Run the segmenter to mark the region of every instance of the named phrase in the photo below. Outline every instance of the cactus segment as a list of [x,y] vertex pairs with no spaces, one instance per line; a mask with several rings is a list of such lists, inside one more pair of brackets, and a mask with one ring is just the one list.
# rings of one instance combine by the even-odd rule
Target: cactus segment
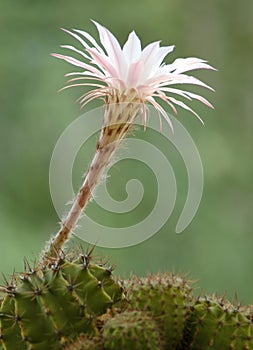
[[111,278],[110,277],[112,273],[112,269],[110,268],[105,269],[100,265],[91,264],[90,266],[90,270],[93,275],[101,282],[104,289],[106,293],[110,296],[114,303],[116,303],[124,299],[123,290],[122,286],[118,283],[115,283],[113,279]]
[[190,307],[192,300],[191,288],[182,278],[169,274],[150,276],[146,278],[136,279],[129,283],[129,290],[128,297],[132,308],[135,309],[150,312],[158,323],[161,331],[165,340],[167,350],[174,350],[177,345],[183,340],[183,332],[186,321],[190,311]]
[[98,315],[105,313],[107,308],[112,307],[113,301],[109,295],[105,291],[101,282],[94,276],[92,274],[89,268],[86,264],[78,263],[72,263],[65,260],[61,265],[61,270],[64,277],[68,282],[70,287],[74,292],[80,300],[87,308],[87,312]]
[[193,308],[191,315],[188,320],[186,330],[186,338],[190,350],[204,350],[208,349],[217,350],[253,350],[253,324],[250,315],[226,301],[219,300],[215,297],[210,298],[199,298]]
[[6,295],[1,305],[0,317],[1,323],[1,336],[2,344],[4,349],[14,349],[25,350],[27,349],[26,345],[21,336],[20,329],[18,322],[18,318],[15,311],[15,301],[12,295]]
[[81,332],[91,332],[93,328],[92,320],[91,317],[86,314],[84,305],[79,303],[73,294],[68,282],[63,277],[61,270],[45,270],[43,273],[45,282],[48,287],[47,292],[42,295],[43,303],[46,312],[53,323],[57,334],[64,336],[70,336],[74,337]]
[[128,350],[162,350],[163,348],[161,344],[160,336],[157,324],[147,313],[140,311],[126,311],[119,314],[112,318],[105,324],[103,334],[104,342],[104,346],[105,350],[117,350],[121,349]]
[[[35,288],[29,275],[24,276],[26,277],[22,277],[22,283],[17,286],[14,297],[15,301],[15,310],[18,320],[19,325],[21,330],[21,336],[34,350],[41,349],[40,343],[43,343],[49,349],[55,349],[50,344],[50,342],[54,344],[57,339],[57,336],[52,325],[43,309],[37,294],[38,291],[36,287]],[[31,322],[32,318],[35,321]]]
[[5,277],[5,285],[0,287],[1,296],[0,303],[0,350],[145,350],[253,350],[253,315],[252,310],[233,305],[224,298],[219,299],[215,296],[200,298],[193,298],[191,285],[182,278],[168,273],[149,276],[145,278],[133,277],[124,283],[124,293],[121,285],[113,279],[111,268],[107,268],[102,265],[92,263],[90,254],[68,256],[62,255],[47,265],[31,268],[20,276],[14,275],[9,283]]
[[[121,299],[123,294],[121,288],[113,279],[106,269],[101,266],[96,270],[95,264],[90,264],[91,256],[80,254],[79,258],[60,257],[47,266],[31,269],[20,276],[15,276],[12,283],[2,287],[2,291],[5,295],[0,305],[0,342],[6,350],[59,350],[83,333],[89,334],[89,336],[95,336],[99,333],[96,324],[96,318],[103,313],[117,301]],[[97,278],[93,271],[100,271],[101,279]],[[108,287],[109,295],[105,290],[104,285]]]
[[99,337],[92,337],[94,338],[89,337],[85,334],[81,334],[75,341],[68,346],[67,346],[65,350],[104,350],[102,342],[102,339]]

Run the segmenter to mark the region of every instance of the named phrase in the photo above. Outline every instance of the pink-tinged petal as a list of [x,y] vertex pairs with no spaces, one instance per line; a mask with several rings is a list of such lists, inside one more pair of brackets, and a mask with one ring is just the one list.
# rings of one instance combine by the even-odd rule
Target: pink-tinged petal
[[140,112],[142,119],[142,123],[144,127],[144,131],[146,131],[147,125],[149,118],[149,108],[144,104],[146,103],[142,102],[141,113]]
[[173,126],[171,120],[164,109],[156,102],[154,98],[150,97],[149,98],[145,99],[153,105],[158,112],[160,112],[165,119],[169,125],[173,133],[174,131]]
[[198,118],[200,122],[204,125],[204,122],[203,121],[197,113],[188,106],[181,101],[176,100],[175,98],[169,97],[169,99],[172,103],[177,105],[185,109],[186,110],[190,111],[192,113]]
[[75,83],[77,84],[73,84],[62,87],[59,91],[61,91],[65,90],[69,88],[82,86],[86,86],[101,87],[105,87],[102,85],[97,84],[83,83]]
[[123,80],[119,78],[109,76],[104,79],[105,84],[106,82],[108,86],[109,87],[115,89],[119,89],[117,90],[121,91],[125,90],[126,86],[125,84],[125,80]]
[[175,114],[176,116],[178,113],[176,107],[171,103],[168,96],[161,91],[156,92],[158,93],[153,94],[154,97],[157,97],[165,101],[171,108]]
[[89,34],[88,33],[81,30],[73,29],[73,31],[80,34],[90,41],[90,42],[99,52],[104,53],[103,49],[98,44],[94,38]]
[[73,72],[67,73],[64,75],[65,77],[72,76],[78,76],[76,75],[82,76],[87,79],[101,80],[102,79],[97,76],[97,75],[93,73],[88,71],[83,71],[85,72]]
[[193,70],[200,69],[206,69],[215,70],[213,67],[206,63],[207,61],[197,58],[193,57],[189,57],[187,58],[179,58],[175,60],[172,64],[168,65],[167,66],[170,71],[174,71],[174,73],[178,74]]
[[[160,88],[161,87],[168,85],[181,84],[189,84],[201,86],[206,88],[212,91],[214,91],[213,88],[212,88],[203,82],[196,78],[192,76],[190,76],[183,74],[169,74],[166,76],[167,75],[155,77],[148,82],[149,83],[158,83]],[[159,80],[162,82],[159,83],[159,81]]]
[[175,46],[176,45],[171,45],[173,46],[161,47],[160,46],[159,50],[156,55],[155,59],[155,63],[158,68],[161,64],[164,58],[170,53],[174,50]]
[[128,75],[126,81],[126,85],[129,87],[135,87],[138,85],[138,81],[141,74],[143,70],[143,65],[142,61],[138,61],[136,62],[131,64],[128,70]]
[[[113,89],[121,97],[131,88],[135,89],[137,97],[141,103],[149,102],[153,105],[172,127],[169,117],[161,106],[154,99],[159,98],[163,100],[173,109],[175,114],[177,111],[174,105],[178,105],[194,114],[201,120],[197,114],[182,102],[170,96],[170,94],[178,95],[189,100],[195,99],[212,108],[213,107],[210,102],[201,96],[187,91],[170,87],[177,84],[192,84],[214,90],[199,79],[182,73],[197,69],[208,69],[215,70],[204,60],[194,57],[176,59],[172,64],[166,65],[162,63],[165,57],[174,50],[174,45],[166,47],[160,47],[160,42],[155,42],[148,45],[142,51],[140,40],[134,31],[129,34],[128,38],[122,50],[118,41],[108,29],[93,21],[98,29],[101,45],[86,32],[74,29],[74,31],[63,30],[78,40],[84,46],[86,53],[73,46],[67,45],[61,46],[80,55],[89,62],[86,63],[72,57],[58,54],[51,54],[76,66],[83,68],[84,72],[74,72],[66,74],[66,76],[78,76],[69,80],[68,83],[76,82],[75,84],[69,85],[63,89],[75,86],[89,86],[95,89],[90,93],[84,94],[81,98],[81,103],[86,103],[92,99],[110,94]],[[143,108],[143,119],[146,124],[147,117]],[[76,83],[82,80],[85,82]],[[107,86],[102,85],[104,82]]]
[[78,60],[69,56],[66,56],[59,54],[52,53],[51,56],[64,60],[69,63],[76,66],[86,69],[90,70],[92,72],[98,76],[103,77],[102,73],[94,67]]
[[155,56],[158,51],[160,47],[160,41],[156,41],[158,42],[154,42],[146,46],[143,50],[140,58],[144,63],[145,65],[149,63],[150,59],[151,60],[153,61],[153,56]]
[[59,47],[71,50],[81,55],[85,58],[89,60],[90,60],[90,57],[82,51],[75,48],[75,47],[68,45],[62,45]]
[[81,108],[82,110],[85,106],[86,105],[92,101],[93,100],[100,98],[100,99],[107,94],[98,94],[96,95],[95,95],[89,98],[85,103],[81,104],[80,110]]
[[124,56],[118,41],[117,40],[111,32],[106,28],[102,26],[98,23],[94,21],[93,22],[96,26],[99,32],[100,40],[108,55],[112,63],[113,64],[120,75],[124,74],[127,68],[127,67]]
[[95,64],[102,69],[106,75],[110,74],[109,75],[114,77],[118,77],[118,73],[106,55],[97,52],[95,48],[92,49],[89,49],[87,50],[92,57],[93,61],[94,65]]
[[82,96],[78,99],[80,104],[81,104],[81,108],[92,100],[106,95],[108,94],[108,91],[101,88],[102,89],[97,89],[87,93]]
[[151,95],[152,97],[152,95],[155,90],[155,89],[148,85],[137,85],[136,89],[139,91],[139,95],[142,96],[146,96]]
[[95,89],[91,91],[88,91],[86,92],[77,99],[77,103],[78,102],[82,103],[80,102],[84,101],[92,95],[94,95],[100,93],[101,93],[102,88],[100,89]]
[[200,95],[188,92],[187,93],[189,97],[190,95],[190,97],[199,101],[207,106],[212,109],[214,109],[214,107],[208,100],[201,96]]
[[161,64],[164,58],[168,53],[173,51],[174,47],[175,46],[171,46],[169,47],[165,47],[159,48],[159,50],[155,57],[154,58],[152,65],[150,68],[150,72],[147,78],[152,78],[153,76],[157,76],[158,73],[159,75],[159,69],[161,68]]
[[164,92],[168,92],[170,93],[179,95],[189,100],[193,100],[187,95],[186,95],[184,90],[182,90],[174,88],[166,88],[166,87],[158,89]]
[[195,99],[201,102],[211,108],[214,109],[213,105],[206,99],[203,97],[197,94],[196,94],[186,91],[173,88],[161,88],[161,90],[167,92],[179,95],[190,100]]
[[157,74],[145,80],[144,84],[143,85],[149,86],[154,88],[160,86],[166,86],[168,81],[169,81],[169,75],[167,74]]
[[144,48],[140,57],[140,62],[141,60],[144,64],[145,68],[143,72],[142,77],[140,77],[143,84],[149,78],[154,69],[153,66],[155,62],[156,65],[156,57],[158,52],[160,48],[159,44],[160,42],[159,41],[150,44]]
[[144,82],[148,79],[153,78],[151,77],[156,76],[158,70],[165,56],[172,52],[174,48],[174,46],[162,47],[159,46],[159,42],[155,42],[155,43],[149,45],[144,49],[143,54],[145,54],[146,55],[141,55],[141,60],[142,58],[145,64],[145,69],[142,77],[142,81]]
[[128,39],[123,48],[123,53],[125,56],[129,64],[130,63],[137,61],[139,59],[141,52],[141,42],[140,40],[134,31],[130,33]]
[[[84,78],[80,77],[78,77],[70,79],[66,82],[67,84],[71,82],[84,80],[87,81],[87,78],[83,77]],[[86,85],[99,87],[103,87],[106,86],[101,84],[88,82],[87,84],[86,82]]]
[[62,30],[76,39],[82,44],[85,49],[88,48],[89,48],[89,46],[81,37],[76,34],[66,29],[62,28],[61,28]]

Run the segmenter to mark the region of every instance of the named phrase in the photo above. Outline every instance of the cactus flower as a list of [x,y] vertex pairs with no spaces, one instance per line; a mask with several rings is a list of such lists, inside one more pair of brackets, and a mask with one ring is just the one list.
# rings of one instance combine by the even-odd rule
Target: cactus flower
[[[68,73],[66,76],[76,76],[68,81],[69,84],[62,89],[78,86],[89,86],[93,89],[81,96],[79,100],[82,106],[96,98],[103,97],[107,97],[109,103],[111,97],[123,102],[133,99],[133,94],[137,102],[138,101],[142,103],[149,102],[160,112],[172,128],[171,122],[166,112],[156,100],[156,98],[163,100],[176,112],[176,105],[180,106],[196,115],[201,120],[197,113],[184,103],[176,99],[173,95],[179,95],[189,100],[195,99],[212,108],[211,103],[201,96],[187,91],[171,87],[176,84],[192,84],[201,86],[212,90],[210,87],[195,77],[187,75],[184,73],[197,69],[214,69],[204,60],[195,57],[179,58],[170,64],[163,63],[164,58],[174,50],[174,45],[164,47],[160,47],[160,41],[151,43],[142,49],[140,40],[134,31],[130,33],[126,42],[122,48],[113,34],[106,28],[95,22],[94,22],[98,30],[101,44],[100,46],[87,32],[76,30],[71,31],[63,29],[66,32],[71,35],[81,43],[84,48],[84,52],[72,46],[66,45],[62,45],[61,47],[75,52],[82,56],[87,62],[80,61],[73,57],[59,54],[52,54],[52,56],[62,59],[73,65],[84,69],[84,71]],[[77,82],[83,80],[88,82]]]
[[148,104],[153,105],[159,114],[163,116],[173,130],[171,121],[167,113],[159,103],[159,99],[165,101],[176,114],[176,106],[179,106],[193,113],[202,121],[198,114],[187,105],[173,96],[178,95],[188,100],[196,99],[212,108],[211,103],[201,96],[172,86],[176,84],[192,84],[212,89],[197,78],[185,74],[186,72],[197,69],[214,69],[204,60],[192,57],[176,59],[172,64],[163,63],[164,58],[173,51],[174,46],[160,47],[160,41],[151,43],[142,49],[140,40],[133,30],[122,48],[117,40],[109,30],[94,21],[98,30],[101,44],[99,45],[91,35],[81,30],[63,30],[79,41],[83,47],[83,51],[69,45],[63,45],[62,48],[67,49],[81,56],[82,60],[60,54],[51,54],[54,56],[82,69],[81,71],[73,72],[66,74],[70,78],[67,85],[62,89],[79,86],[89,87],[92,89],[80,96],[79,101],[82,107],[93,99],[105,99],[105,108],[102,126],[95,153],[85,177],[84,181],[72,204],[70,211],[62,221],[60,231],[50,240],[43,255],[44,260],[56,256],[70,236],[82,212],[92,196],[92,191],[98,184],[113,155],[139,114],[141,115],[144,125],[146,125]]

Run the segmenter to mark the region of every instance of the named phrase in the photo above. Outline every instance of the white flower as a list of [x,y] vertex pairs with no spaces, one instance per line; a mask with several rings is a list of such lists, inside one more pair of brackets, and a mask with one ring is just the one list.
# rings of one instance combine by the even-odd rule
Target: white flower
[[[83,69],[84,71],[69,73],[65,76],[77,76],[69,80],[70,85],[63,87],[66,88],[77,86],[91,86],[93,90],[86,93],[79,98],[81,106],[96,98],[105,97],[109,97],[112,95],[124,96],[127,101],[127,96],[133,96],[133,91],[139,101],[143,104],[147,102],[151,103],[164,117],[171,126],[171,122],[166,112],[157,101],[157,97],[165,101],[173,110],[176,114],[176,105],[180,106],[196,115],[203,124],[203,122],[196,112],[183,102],[172,95],[178,95],[189,100],[195,99],[212,108],[211,103],[201,96],[181,89],[170,87],[176,84],[192,84],[201,86],[212,90],[209,86],[193,76],[186,75],[185,72],[197,69],[214,69],[204,60],[195,57],[179,58],[170,64],[163,63],[164,58],[173,51],[174,46],[160,47],[160,41],[151,43],[142,49],[140,40],[134,31],[130,33],[128,39],[122,48],[117,40],[109,30],[99,24],[94,22],[98,30],[101,44],[100,46],[91,35],[86,32],[74,29],[73,31],[63,30],[78,40],[84,48],[84,51],[79,50],[75,47],[67,45],[60,46],[80,54],[85,61],[84,62],[70,56],[58,54],[52,54],[53,56],[64,60]],[[86,80],[86,82],[78,82],[76,81]]]
[[140,40],[135,33],[131,32],[125,45],[121,48],[117,40],[109,30],[94,21],[99,33],[101,45],[96,42],[93,37],[86,32],[79,30],[65,31],[74,37],[82,44],[84,51],[68,45],[61,46],[82,56],[83,61],[69,56],[57,54],[52,55],[83,69],[82,71],[65,74],[71,77],[66,88],[77,86],[88,86],[93,89],[85,93],[79,99],[82,107],[91,100],[98,98],[105,98],[106,103],[100,135],[97,141],[96,150],[87,172],[83,183],[78,192],[66,217],[62,220],[60,229],[49,243],[42,257],[44,263],[48,263],[53,258],[57,257],[66,241],[68,241],[84,209],[92,197],[92,191],[99,183],[115,152],[118,148],[139,114],[142,114],[143,124],[146,125],[147,117],[147,103],[152,104],[156,109],[166,120],[173,131],[172,122],[166,112],[156,100],[160,99],[164,101],[176,112],[175,106],[180,106],[192,112],[202,121],[198,115],[187,105],[173,96],[178,95],[189,100],[196,99],[208,106],[213,107],[207,100],[199,95],[173,87],[176,84],[192,84],[211,89],[210,87],[196,78],[184,73],[196,69],[213,69],[206,61],[194,57],[177,59],[171,64],[163,63],[164,58],[173,51],[174,46],[160,47],[160,42],[151,43],[142,49]]

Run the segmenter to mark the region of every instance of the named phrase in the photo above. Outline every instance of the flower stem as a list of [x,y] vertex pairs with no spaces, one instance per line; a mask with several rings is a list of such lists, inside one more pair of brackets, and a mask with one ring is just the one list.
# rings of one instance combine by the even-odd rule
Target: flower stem
[[46,264],[59,255],[59,253],[63,248],[64,244],[69,240],[76,225],[82,213],[92,196],[92,192],[94,189],[100,182],[105,170],[108,166],[112,157],[140,112],[140,104],[135,101],[124,103],[118,101],[113,104],[114,100],[106,104],[101,132],[97,143],[95,155],[92,160],[84,181],[75,198],[69,212],[66,217],[62,220],[60,229],[56,235],[48,242],[45,249],[42,254],[41,260],[42,264]]

